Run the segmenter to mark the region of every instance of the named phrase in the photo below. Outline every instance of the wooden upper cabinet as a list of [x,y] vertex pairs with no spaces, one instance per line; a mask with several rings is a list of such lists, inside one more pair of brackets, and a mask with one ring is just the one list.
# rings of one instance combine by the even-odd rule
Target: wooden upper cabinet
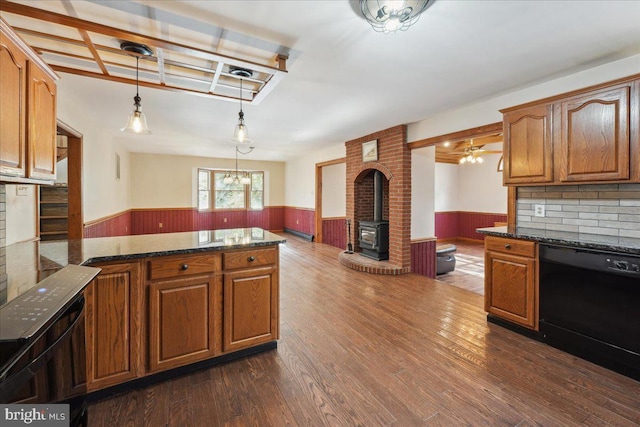
[[504,165],[503,180],[505,185],[528,183],[547,183],[553,181],[552,123],[552,105],[540,105],[504,114],[503,126],[504,132]]
[[640,73],[629,77],[502,110],[504,134],[504,164],[503,181],[505,185],[558,185],[574,183],[624,182],[640,182]]
[[5,21],[0,18],[0,181],[43,183],[51,183],[55,180],[56,154],[56,75],[38,55],[21,39],[17,35]]
[[1,90],[0,103],[0,174],[4,175],[26,177],[25,155],[26,83],[26,71],[27,57],[10,38],[8,38],[4,31],[0,31],[0,86]]
[[557,151],[559,166],[559,180],[563,182],[590,181],[613,181],[628,180],[630,176],[630,105],[631,83],[621,86],[564,100],[559,105],[560,122],[559,135],[559,146]]
[[56,86],[54,80],[30,61],[28,67],[28,110],[27,147],[28,167],[27,174],[29,178],[48,180],[55,180],[56,176]]

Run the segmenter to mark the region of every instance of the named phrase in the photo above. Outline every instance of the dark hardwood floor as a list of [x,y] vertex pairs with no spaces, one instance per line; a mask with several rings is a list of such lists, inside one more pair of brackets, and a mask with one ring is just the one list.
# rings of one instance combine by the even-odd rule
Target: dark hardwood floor
[[90,426],[434,426],[640,426],[640,383],[485,321],[483,296],[418,275],[376,276],[347,269],[337,262],[338,247],[308,242],[287,234],[288,244],[281,246],[281,336],[277,349],[94,403],[89,408]]

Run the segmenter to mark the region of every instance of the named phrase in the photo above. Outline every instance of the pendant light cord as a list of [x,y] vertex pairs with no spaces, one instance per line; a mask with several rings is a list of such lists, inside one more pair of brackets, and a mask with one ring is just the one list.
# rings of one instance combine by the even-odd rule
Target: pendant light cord
[[140,57],[136,56],[136,95],[139,96],[139,58]]

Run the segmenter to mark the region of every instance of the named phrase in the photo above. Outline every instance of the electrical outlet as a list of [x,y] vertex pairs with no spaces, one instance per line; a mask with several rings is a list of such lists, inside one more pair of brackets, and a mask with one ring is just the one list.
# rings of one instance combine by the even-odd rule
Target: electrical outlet
[[224,218],[223,221],[225,223],[227,223],[227,218]]
[[163,223],[161,222],[160,221],[159,226],[160,229],[163,228]]
[[296,220],[296,224],[299,224],[299,220]]
[[540,204],[536,204],[535,206],[534,204],[534,213],[535,217],[545,217],[545,205]]

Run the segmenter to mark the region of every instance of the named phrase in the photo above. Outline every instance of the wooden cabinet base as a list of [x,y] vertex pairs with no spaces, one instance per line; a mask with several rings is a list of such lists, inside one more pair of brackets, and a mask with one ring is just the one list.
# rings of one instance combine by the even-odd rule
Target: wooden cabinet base
[[538,264],[537,245],[533,242],[489,236],[485,240],[485,311],[502,319],[534,330],[538,330],[538,302],[537,269]]
[[268,348],[264,344],[275,342],[279,333],[279,247],[272,246],[256,248],[142,258],[134,261],[109,264],[95,264],[103,270],[86,289],[87,389],[91,392],[112,387],[170,371],[175,375],[183,368],[187,369],[211,361],[219,361],[221,356],[242,357],[246,350],[250,352]]

